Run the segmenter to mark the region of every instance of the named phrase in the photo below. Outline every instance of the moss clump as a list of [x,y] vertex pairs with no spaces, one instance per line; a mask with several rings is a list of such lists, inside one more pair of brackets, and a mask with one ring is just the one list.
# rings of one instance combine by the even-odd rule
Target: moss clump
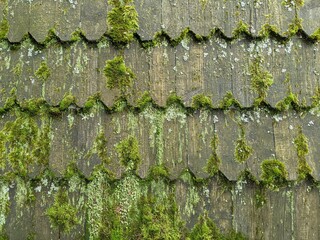
[[221,163],[221,160],[217,153],[218,141],[218,137],[216,133],[215,132],[214,136],[211,141],[211,145],[212,153],[210,157],[207,162],[206,169],[206,170],[211,176],[215,175],[219,170],[219,167]]
[[240,135],[236,142],[235,153],[234,151],[234,156],[237,162],[242,163],[244,163],[250,156],[253,152],[253,151],[252,147],[248,145],[245,136],[245,134],[243,126],[240,126]]
[[169,177],[169,173],[167,168],[164,165],[160,164],[161,165],[156,165],[151,168],[150,170],[149,177],[152,179],[164,178],[168,178]]
[[79,221],[76,215],[77,215],[77,209],[69,203],[68,194],[60,188],[55,197],[55,199],[54,203],[51,207],[47,209],[46,214],[49,218],[52,227],[59,230],[59,234],[60,236],[60,232],[64,232],[69,233],[72,229],[76,225],[80,222]]
[[319,28],[309,37],[312,39],[318,41],[320,41],[320,28]]
[[289,36],[295,35],[298,31],[302,29],[302,19],[297,17],[296,16],[291,24],[290,22],[287,32],[285,33]]
[[128,103],[126,99],[127,98],[121,97],[117,99],[116,100],[114,103],[114,104],[111,109],[114,112],[121,112],[128,108],[129,108],[129,107]]
[[188,240],[222,240],[223,236],[218,229],[215,224],[208,216],[206,212],[204,214],[199,217],[198,221],[194,227],[192,229],[188,237]]
[[45,99],[41,98],[36,98],[34,99],[30,99],[20,103],[20,107],[32,114],[36,114],[40,112],[40,110],[45,108],[46,104],[46,103]]
[[225,110],[230,108],[233,107],[241,108],[241,106],[239,102],[235,99],[232,93],[233,92],[227,91],[225,95],[221,101],[219,105],[219,107]]
[[171,194],[169,197],[162,200],[157,199],[153,196],[143,197],[142,198],[139,204],[140,210],[141,211],[140,218],[140,233],[141,239],[151,240],[170,239],[181,239],[182,235],[183,226],[181,221],[178,216],[178,210],[174,198]]
[[203,94],[199,94],[195,96],[194,96],[192,100],[192,106],[194,109],[198,109],[202,108],[209,109],[213,108],[213,106],[212,101],[210,97],[206,96]]
[[116,56],[114,59],[106,61],[106,65],[104,69],[104,75],[106,76],[107,80],[107,88],[112,89],[116,88],[119,89],[122,95],[125,95],[127,88],[132,87],[133,83],[133,81],[136,77],[135,75],[129,67],[126,67],[124,60],[122,56]]
[[283,163],[276,159],[267,159],[269,160],[264,160],[261,165],[262,173],[261,178],[263,182],[264,185],[273,190],[275,190],[279,188],[280,187],[285,185],[287,181],[288,172],[287,172]]
[[183,106],[183,103],[181,97],[179,96],[174,92],[172,93],[171,93],[167,99],[166,104],[167,106],[176,105],[176,104],[179,105]]
[[138,166],[141,161],[141,159],[139,151],[139,147],[138,142],[136,138],[132,136],[129,136],[128,138],[121,141],[116,145],[116,150],[119,156],[120,161],[123,166],[128,170],[136,170]]
[[279,33],[279,29],[274,25],[266,24],[262,26],[260,32],[259,30],[259,35],[262,37],[269,37],[270,34],[277,34]]
[[298,181],[300,181],[306,179],[307,176],[311,174],[312,171],[306,160],[306,156],[309,152],[308,145],[308,141],[307,137],[303,134],[302,129],[303,128],[299,127],[298,134],[296,138],[294,139],[294,143],[297,151],[298,161],[298,167],[297,171],[298,175]]
[[109,0],[109,4],[114,7],[109,12],[107,18],[107,23],[109,27],[109,31],[108,34],[111,38],[114,43],[122,45],[128,43],[133,40],[134,34],[139,28],[138,23],[138,15],[135,9],[132,5],[133,0]]
[[74,42],[80,41],[83,36],[85,36],[85,33],[82,31],[84,30],[78,29],[72,33],[71,37],[71,41]]
[[99,100],[100,102],[101,94],[99,93],[98,93],[94,94],[95,95],[89,97],[85,103],[84,106],[84,111],[88,111],[92,108],[98,103]]
[[10,97],[7,98],[4,105],[3,110],[6,110],[4,111],[11,109],[17,104],[16,89],[17,88],[12,88],[10,91]]
[[291,91],[291,89],[290,89],[287,96],[282,100],[277,103],[276,103],[275,107],[279,110],[282,111],[286,111],[290,109],[291,107],[295,107],[298,106],[298,100],[297,96],[293,93]]
[[59,105],[59,109],[62,111],[66,110],[71,104],[75,103],[75,97],[70,93],[66,94],[65,94],[64,98],[61,101]]
[[50,147],[50,138],[49,140],[50,126],[47,120],[43,120],[42,127],[38,126],[35,119],[27,113],[17,113],[17,118],[13,121],[7,122],[4,127],[0,132],[0,168],[5,169],[6,165],[10,169],[6,174],[11,174],[18,175],[22,177],[27,175],[35,166],[39,167],[41,166],[46,167],[48,163]]
[[269,88],[273,83],[273,78],[271,74],[266,70],[262,67],[261,63],[263,62],[261,57],[257,57],[259,58],[254,59],[249,68],[249,70],[251,77],[251,86],[254,91],[258,94],[258,98],[255,100],[255,104],[258,105],[263,101],[264,101],[267,96],[267,91],[268,93]]
[[36,70],[35,75],[37,78],[43,82],[44,82],[50,77],[51,73],[51,72],[46,62],[47,61],[42,61],[38,69]]
[[137,101],[137,107],[140,111],[144,110],[147,106],[152,105],[154,104],[153,100],[149,92],[145,91],[141,97]]
[[233,31],[232,34],[233,32],[233,37],[236,38],[240,36],[241,34],[250,35],[249,28],[249,26],[241,20],[240,20],[237,26]]

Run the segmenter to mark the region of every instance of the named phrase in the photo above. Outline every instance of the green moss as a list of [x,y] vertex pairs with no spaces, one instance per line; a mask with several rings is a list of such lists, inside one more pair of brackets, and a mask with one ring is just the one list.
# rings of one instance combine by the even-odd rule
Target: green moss
[[289,89],[288,95],[282,100],[277,103],[276,103],[275,107],[279,110],[282,111],[286,111],[293,107],[294,106],[298,106],[298,100],[297,96],[293,93],[292,94],[291,89]]
[[120,90],[121,94],[124,95],[129,87],[132,87],[133,83],[133,81],[136,77],[135,75],[129,67],[126,67],[124,60],[122,56],[117,56],[112,60],[108,60],[106,61],[106,65],[104,69],[104,75],[106,76],[107,82],[106,81],[107,88],[112,89],[116,88]]
[[116,99],[116,101],[115,101],[113,106],[112,107],[112,111],[115,112],[121,112],[125,110],[127,107],[128,109],[128,104],[127,100],[123,97],[119,97],[121,98]]
[[240,126],[240,133],[239,137],[236,142],[235,153],[234,151],[234,156],[237,162],[242,163],[246,162],[247,159],[252,155],[253,151],[252,147],[248,145],[245,136],[245,134],[243,126]]
[[8,110],[13,108],[16,104],[17,102],[16,97],[17,99],[16,94],[16,88],[12,88],[10,91],[10,97],[7,98],[4,105],[4,110]]
[[182,100],[180,96],[179,96],[174,92],[170,94],[167,99],[166,104],[167,106],[176,105],[176,104],[182,106],[183,106]]
[[77,209],[69,203],[69,200],[67,192],[61,189],[60,188],[56,195],[54,203],[51,207],[47,209],[46,214],[49,218],[51,224],[53,228],[58,229],[60,233],[61,232],[69,233],[78,223],[79,225],[79,221],[77,217]]
[[320,28],[319,28],[309,37],[312,39],[317,40],[315,41],[320,41]]
[[150,170],[149,177],[152,179],[164,178],[168,178],[169,177],[169,173],[167,168],[162,164],[158,165],[156,165],[151,168]]
[[12,72],[17,76],[21,76],[22,72],[22,67],[21,63],[17,63],[15,67],[13,68]]
[[95,140],[94,145],[93,147],[98,156],[101,160],[101,162],[105,165],[109,164],[111,161],[108,155],[107,142],[107,140],[105,136],[105,132],[102,130],[100,130],[98,135],[97,136]]
[[233,37],[236,38],[243,34],[248,35],[250,35],[249,28],[249,26],[241,20],[238,23],[237,27],[234,29],[232,33],[233,33]]
[[304,4],[304,0],[282,0],[281,4],[284,6],[294,8],[295,6],[299,8],[303,6]]
[[233,94],[229,91],[225,93],[225,95],[221,101],[219,105],[219,107],[225,110],[231,107],[236,107],[240,108],[241,106],[239,102],[234,98]]
[[141,97],[137,100],[137,108],[141,111],[145,109],[147,107],[154,104],[153,100],[149,92],[145,91]]
[[215,132],[214,136],[211,141],[211,145],[212,153],[210,157],[207,162],[206,169],[206,170],[211,176],[215,175],[219,170],[219,167],[221,163],[221,160],[217,153],[218,141],[219,141],[218,138],[217,134]]
[[[180,37],[178,37],[174,39],[170,39],[170,44],[172,47],[176,47],[177,46],[181,43],[183,39],[185,39],[189,40],[190,29],[188,27],[184,29],[179,36]],[[167,36],[164,32],[159,33],[166,36],[169,38],[171,37]]]
[[[141,194],[141,188],[139,179],[135,175],[130,173],[125,175],[125,177],[118,182],[109,202],[109,214],[113,214],[115,219],[120,223],[118,224],[113,224],[114,221],[111,222],[112,227],[110,232],[121,232],[124,237],[123,239],[134,239],[133,234],[137,231],[138,211],[138,202],[140,198]],[[121,231],[117,230],[121,228]]]
[[199,0],[199,2],[200,2],[202,6],[202,10],[204,10],[205,9],[208,2],[208,0]]
[[262,37],[269,37],[271,33],[272,34],[278,34],[280,32],[277,26],[276,25],[264,24],[261,28],[260,32],[259,30],[259,35]]
[[212,101],[210,97],[206,96],[203,94],[199,94],[195,96],[194,96],[192,100],[192,106],[194,109],[198,109],[203,108],[208,109],[213,108],[213,106]]
[[275,190],[282,186],[286,185],[288,173],[283,163],[276,159],[267,159],[269,160],[264,160],[261,165],[262,172],[261,179],[263,184],[267,187],[273,190]]
[[36,114],[39,113],[42,108],[45,108],[46,103],[44,99],[42,98],[36,98],[34,99],[30,99],[20,103],[20,107],[25,110],[32,114]]
[[119,156],[120,161],[123,166],[128,170],[136,170],[141,161],[141,159],[139,151],[139,147],[138,142],[136,138],[132,136],[129,136],[129,137],[119,142],[116,146],[116,150]]
[[259,105],[260,103],[264,101],[267,96],[267,91],[268,93],[269,88],[273,83],[273,78],[271,74],[266,70],[264,69],[262,65],[261,65],[263,61],[261,57],[256,57],[250,65],[249,70],[251,77],[251,86],[254,91],[258,94],[258,98],[255,101],[255,105]]
[[59,105],[59,109],[62,111],[66,110],[70,105],[75,103],[75,97],[70,93],[66,93],[68,94],[65,94],[63,99],[61,101]]
[[141,213],[140,216],[140,231],[139,236],[141,236],[141,239],[151,240],[170,239],[181,239],[183,230],[182,228],[183,226],[178,214],[178,211],[173,194],[167,198],[159,200],[153,196],[149,195],[148,197],[143,196],[139,204]]
[[77,30],[73,32],[71,36],[71,40],[72,42],[76,42],[81,40],[82,36],[85,36],[85,34],[82,29],[77,29]]
[[42,127],[38,126],[35,119],[27,113],[17,113],[17,118],[13,121],[8,121],[0,132],[1,143],[0,144],[0,159],[2,163],[1,165],[4,170],[5,165],[11,170],[6,173],[22,176],[21,177],[25,176],[32,171],[35,166],[38,168],[47,166],[49,158],[50,144],[49,136],[50,130],[50,126],[47,119],[42,120]]
[[3,39],[3,38],[7,38],[7,37],[9,30],[9,22],[7,18],[8,14],[8,1],[5,1],[5,7],[4,7],[2,12],[3,18],[0,24],[0,38]]
[[88,111],[92,108],[100,101],[101,95],[100,93],[98,93],[94,94],[95,95],[89,97],[85,103],[84,106],[84,111]]
[[292,23],[290,23],[288,29],[286,33],[286,35],[290,36],[294,35],[300,30],[302,30],[302,22],[303,20],[301,18],[295,17]]
[[303,134],[302,129],[303,128],[299,127],[298,134],[296,138],[294,139],[294,143],[297,151],[298,161],[298,167],[297,171],[298,175],[298,181],[304,180],[305,179],[310,175],[312,171],[306,160],[306,154],[307,156],[309,152],[308,145],[308,141],[307,137]]
[[208,216],[206,212],[204,214],[199,217],[198,221],[191,231],[188,239],[193,240],[221,240],[224,238],[215,224]]
[[109,35],[114,43],[122,45],[122,44],[126,44],[133,40],[134,34],[139,28],[138,23],[138,15],[133,5],[131,5],[133,1],[131,0],[109,0],[109,4],[114,7],[108,13],[107,19],[107,23],[109,27],[108,35]]
[[258,189],[256,193],[255,194],[255,205],[259,208],[263,206],[266,202],[267,201],[266,198],[265,190],[263,187],[262,189]]
[[43,82],[44,82],[50,77],[51,73],[51,71],[48,66],[46,62],[47,61],[42,61],[38,69],[36,70],[35,75],[37,78]]

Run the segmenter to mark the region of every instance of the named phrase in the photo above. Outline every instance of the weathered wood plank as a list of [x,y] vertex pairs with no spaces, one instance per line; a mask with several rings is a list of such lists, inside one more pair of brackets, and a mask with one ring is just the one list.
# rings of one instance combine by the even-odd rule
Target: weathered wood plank
[[30,24],[30,5],[29,1],[12,0],[8,0],[8,20],[9,26],[13,26],[9,28],[8,37],[9,41],[14,42],[20,42],[24,36],[24,35],[28,33]]
[[287,114],[281,114],[274,116],[275,121],[273,125],[274,127],[274,136],[276,155],[276,159],[277,159],[284,163],[285,167],[288,172],[288,180],[297,180],[297,168],[298,158],[297,153],[295,150],[294,140],[298,132],[298,129],[301,125],[301,121],[298,116],[296,112],[291,112]]
[[267,0],[262,0],[256,1],[250,6],[252,6],[251,13],[252,11],[251,18],[252,26],[255,31],[250,31],[254,34],[258,34],[262,30],[264,25],[268,24],[276,27],[277,31],[282,35],[286,35],[290,24],[293,23],[295,16],[295,8],[284,5],[282,0],[271,1]]
[[100,39],[103,34],[107,31],[107,23],[108,1],[106,0],[83,0],[81,3],[81,13],[80,17],[81,31],[82,29],[85,35],[88,40],[96,40]]
[[215,131],[218,137],[218,141],[217,152],[218,156],[221,158],[221,162],[220,171],[226,176],[228,180],[233,181],[237,180],[241,172],[245,170],[247,164],[243,163],[236,162],[235,154],[236,142],[240,133],[238,114],[233,111],[229,111],[227,112],[217,112],[216,116],[217,116],[215,127]]
[[305,0],[304,3],[304,4],[298,11],[298,17],[299,17],[303,19],[303,29],[308,35],[312,35],[315,31],[319,29],[320,13],[320,2],[316,1],[309,0]]
[[37,42],[43,42],[45,41],[48,34],[49,30],[54,29],[58,20],[56,17],[57,11],[57,3],[59,2],[52,0],[34,0],[29,4],[31,4],[30,9],[30,22],[29,31],[30,33]]
[[304,182],[294,187],[294,197],[293,201],[294,211],[294,217],[293,221],[294,233],[292,237],[295,239],[300,239],[305,240],[310,239],[314,240],[319,239],[319,227],[320,223],[318,218],[320,209],[319,206],[319,189],[315,187],[309,182]]
[[80,28],[81,2],[79,1],[63,1],[61,2],[57,2],[56,24],[56,28],[55,26],[57,36],[63,41],[68,41],[72,39],[72,33],[73,33],[79,28]]
[[[159,10],[159,1],[149,1],[143,0],[141,1],[135,1],[135,8],[138,14],[139,26],[138,34],[141,38],[143,40],[149,40],[153,39],[156,33],[161,31],[162,30],[164,26],[162,24],[162,10]],[[160,8],[162,8],[162,5],[160,5]]]

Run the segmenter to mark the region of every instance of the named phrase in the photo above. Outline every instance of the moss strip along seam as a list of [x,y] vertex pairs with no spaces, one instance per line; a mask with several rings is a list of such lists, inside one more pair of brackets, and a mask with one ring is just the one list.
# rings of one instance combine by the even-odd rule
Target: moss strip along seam
[[[319,28],[313,35],[309,36],[304,33],[303,30],[299,29],[297,30],[289,36],[282,36],[273,30],[273,28],[267,25],[266,25],[263,32],[258,36],[254,36],[247,33],[246,31],[242,35],[242,31],[238,32],[234,37],[230,38],[226,36],[218,29],[213,29],[210,35],[206,36],[200,36],[196,34],[192,31],[187,28],[181,33],[179,37],[175,38],[171,38],[163,31],[156,33],[152,40],[142,40],[138,34],[134,34],[134,38],[130,41],[138,41],[141,47],[146,48],[154,47],[163,42],[167,42],[174,47],[181,43],[185,38],[190,38],[199,43],[206,42],[213,38],[218,38],[226,41],[231,42],[238,39],[246,39],[250,41],[261,41],[265,39],[273,39],[281,43],[286,43],[291,39],[295,37],[302,37],[305,42],[312,43],[320,42],[320,38],[319,34],[320,30]],[[73,36],[76,36],[67,41],[63,41],[56,35],[54,31],[49,31],[48,35],[46,40],[42,42],[38,42],[33,38],[31,34],[27,34],[18,42],[11,42],[6,38],[0,38],[0,42],[4,42],[9,45],[11,49],[15,49],[19,47],[23,42],[27,41],[31,41],[33,45],[40,49],[49,47],[52,45],[58,44],[68,46],[73,43],[77,42],[82,41],[92,46],[98,45],[99,43],[107,41],[116,46],[118,46],[117,44],[112,42],[112,38],[107,34],[103,35],[100,39],[94,40],[89,40],[85,37],[83,33],[78,31],[74,32]],[[118,47],[123,48],[123,44]]]

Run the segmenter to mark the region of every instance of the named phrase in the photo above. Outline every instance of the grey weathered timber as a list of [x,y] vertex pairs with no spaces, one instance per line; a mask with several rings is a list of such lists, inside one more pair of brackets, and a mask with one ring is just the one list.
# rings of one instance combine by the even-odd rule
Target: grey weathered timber
[[[312,159],[317,159],[319,138],[318,134],[319,118],[314,110],[309,113],[298,113],[291,111],[286,113],[272,114],[267,111],[260,110],[239,112],[235,110],[222,111],[218,110],[213,111],[203,110],[187,114],[185,109],[173,104],[165,110],[160,110],[149,106],[139,113],[127,110],[111,114],[106,113],[101,105],[97,105],[87,113],[79,113],[73,104],[61,115],[39,120],[34,116],[29,117],[43,130],[46,124],[50,123],[50,138],[49,165],[45,162],[36,162],[28,164],[27,175],[32,178],[36,177],[48,167],[56,176],[63,176],[66,172],[68,167],[75,165],[85,177],[90,177],[95,167],[101,163],[101,157],[100,152],[106,147],[107,155],[106,166],[114,173],[116,178],[120,178],[126,169],[120,163],[116,146],[119,142],[131,136],[137,137],[142,164],[137,168],[137,174],[143,178],[148,177],[152,168],[157,165],[162,165],[167,168],[170,179],[177,179],[184,170],[188,169],[199,179],[208,177],[211,170],[207,168],[209,159],[214,153],[222,162],[216,162],[219,170],[231,181],[236,181],[245,170],[249,171],[258,181],[262,175],[261,164],[265,159],[277,159],[283,162],[289,174],[288,180],[297,180],[298,174],[299,159],[297,153],[297,146],[294,142],[300,133],[299,127],[307,140],[308,152],[305,156],[306,162],[311,168],[311,174],[317,181],[319,174],[319,164]],[[236,149],[239,139],[244,139],[245,144],[252,150],[247,159],[239,159],[236,155]],[[2,128],[9,122],[15,122],[18,118],[13,112],[8,112],[2,119]],[[2,173],[7,175],[13,168],[6,159],[7,163]],[[98,148],[97,140],[100,135],[108,142]],[[27,151],[33,151],[34,145],[29,145]],[[216,139],[216,149],[212,143],[212,139]]]
[[320,2],[311,0],[305,0],[303,5],[298,11],[298,17],[302,19],[303,30],[309,35],[311,35],[316,32],[319,28],[320,12]]
[[81,22],[80,23],[80,27],[87,39],[91,41],[98,40],[100,39],[103,34],[107,31],[107,14],[109,10],[110,5],[108,9],[108,1],[106,0],[85,0],[80,2],[81,8],[80,18]]
[[[131,105],[136,106],[139,99],[145,92],[149,92],[155,103],[164,107],[170,95],[177,94],[186,106],[191,106],[193,97],[199,94],[204,94],[212,99],[214,107],[219,107],[224,96],[230,91],[243,107],[251,107],[258,95],[253,87],[251,67],[258,62],[261,70],[270,73],[274,82],[266,92],[266,102],[274,107],[291,93],[295,95],[300,106],[311,106],[317,93],[320,69],[318,44],[311,44],[302,39],[293,39],[284,45],[269,39],[261,41],[236,40],[230,43],[218,38],[211,38],[208,43],[202,44],[196,43],[186,37],[177,47],[173,48],[165,42],[149,49],[144,49],[136,42],[130,43],[130,49],[126,49],[124,55],[125,64],[132,69],[136,76],[131,87],[125,94]],[[17,88],[17,98],[19,102],[33,98],[44,98],[50,105],[57,105],[67,93],[74,95],[78,106],[83,106],[89,97],[97,93],[101,94],[102,101],[109,107],[113,106],[115,102],[121,95],[118,89],[108,89],[104,69],[107,61],[120,54],[120,50],[111,45],[108,41],[103,41],[96,45],[88,44],[81,41],[75,43],[70,46],[62,46],[54,43],[47,48],[38,49],[28,40],[25,40],[19,49],[12,51],[8,56],[8,45],[4,43],[1,49],[2,72],[0,83],[3,89],[4,96],[8,96],[13,87]],[[49,78],[43,81],[35,75],[42,62],[47,64],[50,73]]]
[[57,26],[58,8],[59,1],[47,0],[35,0],[30,2],[30,24],[28,30],[28,31],[37,42],[44,42],[48,36],[50,30],[53,30]]
[[[134,5],[138,13],[139,19],[139,28],[138,33],[143,40],[152,40],[157,32],[165,31],[171,38],[177,38],[184,30],[188,28],[195,33],[201,36],[208,36],[212,30],[219,29],[228,37],[234,36],[235,31],[238,27],[240,21],[248,26],[250,34],[255,35],[259,35],[261,30],[267,25],[273,26],[279,34],[285,36],[289,35],[290,24],[294,23],[296,17],[303,19],[303,29],[308,35],[312,35],[319,27],[316,20],[319,12],[319,6],[317,2],[309,0],[300,8],[289,4],[283,4],[281,0],[274,1],[264,0],[252,2],[247,0],[241,1],[215,1],[211,0],[207,1],[184,1],[178,0],[172,1],[166,0],[162,0],[160,5],[155,3],[144,1],[135,1]],[[97,0],[91,1],[85,0],[69,2],[67,1],[53,1],[35,0],[31,2],[26,2],[15,0],[8,0],[8,17],[10,28],[8,37],[10,41],[16,42],[21,40],[24,35],[29,32],[39,42],[43,42],[49,30],[55,29],[59,37],[64,41],[68,41],[72,39],[72,33],[79,29],[81,29],[89,40],[99,40],[107,30],[107,14],[110,10],[106,0]],[[96,22],[93,28],[90,22]]]
[[161,31],[164,27],[162,24],[162,0],[160,5],[159,6],[159,2],[153,1],[142,0],[140,1],[135,1],[135,8],[138,13],[139,26],[139,30],[137,32],[139,36],[140,36],[142,40],[148,40],[153,39],[156,33]]
[[311,185],[307,181],[296,186],[293,191],[294,195],[293,196],[293,201],[294,201],[293,205],[296,206],[294,210],[294,215],[293,221],[294,233],[293,235],[294,239],[319,239],[319,221],[317,217],[320,211],[319,206],[319,189]]
[[240,127],[241,121],[239,120],[239,116],[237,112],[231,110],[226,112],[225,114],[222,112],[218,112],[216,120],[215,129],[218,139],[217,153],[221,160],[221,165],[220,170],[229,180],[233,181],[237,179],[241,175],[239,174],[247,168],[245,162],[241,163],[237,162],[235,156],[236,140],[238,139],[240,132]]

